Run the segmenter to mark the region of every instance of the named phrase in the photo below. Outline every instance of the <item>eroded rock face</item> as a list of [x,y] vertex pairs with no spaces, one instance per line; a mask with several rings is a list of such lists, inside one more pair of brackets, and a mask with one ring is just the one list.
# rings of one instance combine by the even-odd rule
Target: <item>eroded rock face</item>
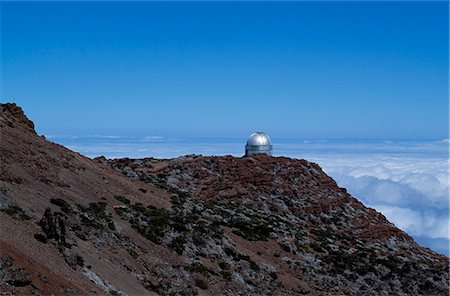
[[66,229],[64,216],[60,213],[53,213],[48,207],[44,213],[43,218],[39,222],[40,227],[45,234],[47,239],[53,239],[61,245],[66,245]]

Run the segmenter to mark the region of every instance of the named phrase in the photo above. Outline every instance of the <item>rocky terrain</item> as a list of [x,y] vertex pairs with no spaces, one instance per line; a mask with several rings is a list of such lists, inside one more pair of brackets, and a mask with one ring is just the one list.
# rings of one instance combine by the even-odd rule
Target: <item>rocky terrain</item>
[[308,161],[261,155],[239,158],[229,156],[207,157],[190,155],[174,159],[90,159],[51,142],[35,133],[33,124],[15,104],[2,104],[0,123],[0,226],[0,291],[7,294],[24,295],[263,295],[449,295],[449,259],[415,243],[413,239],[390,223],[383,215],[363,205],[341,188],[315,164]]

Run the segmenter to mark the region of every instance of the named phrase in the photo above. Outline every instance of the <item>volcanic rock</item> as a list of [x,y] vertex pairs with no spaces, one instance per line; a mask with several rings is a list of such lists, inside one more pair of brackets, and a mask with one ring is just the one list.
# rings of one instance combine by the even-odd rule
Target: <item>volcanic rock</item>
[[110,294],[119,295],[425,295],[449,295],[449,259],[417,244],[410,236],[397,228],[378,212],[365,206],[323,172],[319,165],[303,160],[263,155],[247,157],[189,155],[173,159],[107,159],[103,157],[90,159],[37,135],[33,124],[16,104],[1,104],[0,139],[0,288],[2,292],[29,295],[33,293],[72,295]]

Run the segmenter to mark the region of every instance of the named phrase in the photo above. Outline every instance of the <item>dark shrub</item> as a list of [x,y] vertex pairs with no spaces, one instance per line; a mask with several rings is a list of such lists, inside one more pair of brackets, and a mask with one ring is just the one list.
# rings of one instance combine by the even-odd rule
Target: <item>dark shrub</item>
[[222,269],[221,273],[224,279],[229,280],[227,281],[231,281],[231,277],[232,275],[229,271],[223,270]]
[[187,271],[199,273],[203,274],[207,274],[209,271],[204,265],[199,262],[195,262],[191,264],[193,265],[186,266],[185,268]]
[[181,255],[183,253],[184,249],[184,245],[186,241],[185,241],[184,237],[180,236],[177,236],[168,246],[168,247],[174,250],[179,254]]
[[136,203],[132,205],[131,208],[135,211],[139,212],[143,212],[146,208],[144,207],[142,203]]
[[222,262],[219,263],[219,267],[223,270],[228,270],[230,268],[230,264],[227,263],[222,261]]
[[51,198],[50,200],[50,204],[51,203],[59,207],[60,207],[61,211],[62,211],[67,214],[68,214],[72,212],[70,204],[64,200],[60,198]]
[[255,223],[249,224],[245,222],[240,222],[231,221],[230,226],[231,226],[239,229],[233,231],[233,233],[242,237],[250,241],[267,240],[269,236],[271,231],[268,223],[266,223],[259,221]]
[[106,213],[106,202],[101,201],[96,203],[92,202],[88,204],[88,207],[84,207],[80,205],[76,205],[80,211],[80,212],[88,214],[87,216],[83,215],[81,217],[81,224],[86,227],[91,228],[102,230],[106,229],[115,230],[115,227],[112,221],[111,214]]
[[116,230],[115,224],[112,222],[110,222],[107,224],[109,229],[113,231]]
[[208,289],[208,284],[205,280],[197,278],[196,280],[195,278],[195,285],[201,289],[206,290]]
[[[209,223],[205,221],[198,221],[194,226],[192,234],[193,243],[197,246],[201,246],[204,245],[205,239],[212,238],[220,239],[222,236],[222,229],[220,229],[220,225],[216,223]],[[182,225],[186,224],[184,222],[181,226],[186,227]],[[191,222],[193,221],[189,221],[187,222]]]
[[260,269],[259,265],[254,261],[251,259],[246,260],[250,263],[250,268],[255,271],[259,271]]
[[12,205],[7,208],[6,208],[0,210],[13,218],[17,220],[27,220],[31,219],[23,210],[23,209],[16,205]]
[[270,275],[272,279],[277,280],[278,277],[276,272],[272,272],[268,275]]
[[34,233],[34,238],[39,241],[45,244],[46,242],[47,244],[47,236],[44,234],[40,233],[36,233],[35,235]]
[[119,195],[115,195],[114,198],[119,201],[125,204],[130,204],[130,200],[123,196]]
[[76,255],[76,259],[77,265],[79,265],[81,267],[85,266],[84,265],[84,258],[80,255]]
[[291,249],[289,245],[283,243],[279,243],[281,248],[283,248],[281,249],[287,252],[291,252]]
[[128,248],[126,249],[129,254],[132,258],[137,259],[139,257],[137,252],[131,248]]
[[100,218],[104,218],[106,215],[105,211],[106,207],[106,203],[101,201],[96,203],[94,202],[92,202],[88,204],[88,209],[87,207],[86,212],[88,212],[92,214],[94,216]]

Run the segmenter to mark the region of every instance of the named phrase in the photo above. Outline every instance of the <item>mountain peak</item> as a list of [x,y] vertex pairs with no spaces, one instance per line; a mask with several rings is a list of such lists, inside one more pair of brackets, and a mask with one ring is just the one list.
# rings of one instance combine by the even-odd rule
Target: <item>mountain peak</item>
[[30,120],[28,118],[24,113],[21,107],[18,106],[14,103],[7,103],[3,104],[0,104],[1,111],[1,115],[0,120],[1,124],[20,129],[25,129],[34,133],[35,133],[34,127],[34,123]]

